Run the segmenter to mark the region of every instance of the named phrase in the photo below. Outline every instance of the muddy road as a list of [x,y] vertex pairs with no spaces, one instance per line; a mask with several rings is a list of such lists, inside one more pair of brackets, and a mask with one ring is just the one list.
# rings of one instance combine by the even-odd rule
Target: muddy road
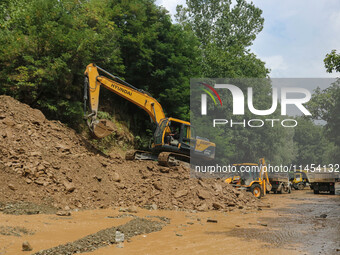
[[[54,214],[22,215],[16,215],[0,214],[0,254],[33,254],[40,251],[61,245],[60,254],[67,254],[72,243],[91,234],[86,240],[86,245],[89,245],[89,254],[233,254],[340,254],[340,195],[333,196],[324,194],[315,195],[308,189],[301,191],[295,191],[291,194],[270,194],[263,198],[264,204],[260,210],[243,209],[226,213],[212,211],[208,212],[156,210],[137,209],[137,213],[122,212],[117,209],[92,210],[73,212],[71,216],[62,217]],[[118,227],[137,219],[147,219],[153,224],[160,222],[162,226],[154,229],[148,225],[148,232],[144,232],[143,227],[134,226],[134,234],[117,246],[114,240],[103,241],[98,249],[98,239],[92,240],[99,235],[104,229]],[[32,251],[21,251],[23,241],[28,241],[32,247]],[[71,244],[65,246],[66,242]]]

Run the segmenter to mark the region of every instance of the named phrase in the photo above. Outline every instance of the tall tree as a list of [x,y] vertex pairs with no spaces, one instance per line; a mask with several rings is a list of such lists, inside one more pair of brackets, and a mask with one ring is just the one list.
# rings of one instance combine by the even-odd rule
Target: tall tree
[[201,57],[200,61],[201,75],[205,77],[266,77],[268,71],[265,67],[263,62],[258,59],[254,54],[250,53],[249,46],[251,46],[257,35],[263,28],[264,19],[262,16],[262,11],[253,4],[243,0],[237,0],[234,6],[231,0],[186,0],[187,7],[177,6],[177,21],[185,28],[194,32],[200,43]]
[[[328,140],[328,147],[324,158],[332,159],[327,163],[331,163],[335,160],[340,160],[340,134],[339,130],[340,122],[340,79],[338,78],[331,86],[323,90],[319,88],[315,90],[311,100],[308,104],[308,108],[312,114],[313,118],[325,121],[324,131]],[[340,55],[336,53],[334,49],[331,53],[327,54],[324,60],[326,70],[330,73],[335,72],[340,72]]]
[[[106,18],[104,10],[98,7],[89,9],[88,1],[46,0],[34,0],[28,1],[16,0],[2,3],[2,12],[0,22],[0,73],[1,93],[5,93],[13,96],[22,101],[42,110],[48,118],[59,119],[77,128],[82,117],[81,96],[84,67],[89,63],[94,61],[113,66],[117,70],[123,70],[116,41],[116,26]],[[104,1],[97,0],[98,5]]]
[[332,50],[331,53],[327,54],[325,59],[324,60],[325,65],[327,72],[332,73],[333,71],[338,72],[340,72],[340,54],[338,54],[337,55],[336,50]]
[[[312,99],[308,105],[315,118],[323,120],[327,122],[325,126],[328,136],[336,145],[340,147],[340,134],[339,130],[340,122],[340,79],[338,78],[331,86],[321,91],[320,88],[317,88],[314,93]],[[331,73],[334,72],[340,72],[340,55],[336,53],[336,50],[334,50],[329,54],[327,54],[324,60],[325,65],[327,72]]]
[[120,34],[118,43],[125,68],[123,75],[126,80],[137,87],[145,90],[158,99],[168,114],[181,118],[188,119],[189,103],[189,77],[197,73],[194,66],[197,56],[198,42],[191,31],[185,31],[177,24],[172,24],[170,16],[164,8],[156,6],[153,0],[138,0],[126,1],[108,0],[110,9],[112,10],[110,20],[114,22],[117,26]]
[[[93,62],[111,72],[120,76],[137,87],[148,91],[161,102],[167,112],[181,118],[188,118],[189,104],[189,78],[195,71],[193,64],[198,56],[196,50],[198,42],[190,31],[184,31],[181,26],[172,24],[170,17],[165,9],[156,5],[153,0],[134,0],[130,1],[110,0],[82,0],[78,1],[62,0],[12,0],[14,1],[0,1],[0,93],[8,94],[43,111],[48,118],[58,119],[77,128],[82,120],[82,95],[83,73],[87,64]],[[104,97],[112,99],[102,102],[108,112],[113,112],[112,105],[120,109],[129,109],[128,103],[124,108],[124,101],[103,90]],[[132,106],[130,113],[135,112],[136,107]],[[119,101],[119,107],[113,103]]]
[[[269,109],[271,105],[271,81],[265,79],[269,74],[264,62],[251,53],[249,48],[263,28],[264,19],[262,15],[262,11],[253,4],[243,0],[237,0],[236,4],[229,0],[186,0],[187,7],[178,6],[176,18],[183,28],[194,32],[200,43],[199,48],[200,57],[197,63],[200,76],[207,77],[218,77],[237,78],[225,81],[236,85],[247,95],[247,87],[253,87],[254,93],[254,103],[257,109]],[[294,132],[278,127],[273,128],[267,125],[261,128],[241,127],[228,127],[211,130],[211,127],[205,129],[200,123],[199,112],[192,108],[192,120],[196,125],[202,136],[208,137],[217,144],[217,157],[222,158],[224,162],[257,161],[259,157],[265,156],[273,163],[289,163],[294,159],[296,152],[292,146]],[[226,119],[238,122],[255,118],[248,110],[243,117],[231,115],[232,103],[232,98],[229,92],[222,92],[223,106],[218,109],[209,107],[209,116],[220,114]],[[279,119],[279,115],[275,112],[270,118]],[[266,119],[257,115],[256,119]],[[245,77],[254,79],[240,79]]]
[[296,154],[296,158],[293,163],[297,165],[319,164],[325,164],[334,163],[334,160],[329,161],[328,154],[333,153],[328,150],[333,150],[334,145],[329,142],[326,137],[323,126],[315,124],[312,120],[302,117],[297,118],[299,125],[295,128],[294,141],[298,150],[297,150]]
[[340,122],[340,80],[339,80],[333,84],[328,88],[324,90],[320,90],[320,88],[317,88],[314,93],[311,100],[308,104],[308,106],[314,118],[326,121],[325,127],[326,133],[331,141],[332,141],[338,146],[340,146],[340,134],[339,130]]

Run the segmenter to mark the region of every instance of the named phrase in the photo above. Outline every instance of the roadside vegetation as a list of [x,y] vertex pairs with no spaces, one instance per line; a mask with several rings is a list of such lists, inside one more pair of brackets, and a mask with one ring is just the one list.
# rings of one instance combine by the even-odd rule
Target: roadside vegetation
[[[129,1],[107,0],[3,0],[0,4],[0,94],[9,95],[42,111],[48,119],[59,120],[81,133],[85,128],[83,118],[83,73],[87,64],[93,63],[123,78],[131,84],[148,92],[159,100],[168,115],[186,120],[190,120],[190,77],[269,78],[270,72],[263,61],[250,51],[250,47],[263,28],[264,22],[262,11],[249,1],[237,0],[236,5],[231,5],[231,1],[209,0],[187,0],[187,7],[178,6],[177,10],[176,21],[172,21],[167,10],[156,5],[154,0],[133,0]],[[338,162],[340,158],[340,134],[337,128],[340,124],[340,89],[338,83],[323,91],[317,90],[308,106],[314,117],[326,121],[324,126],[316,125],[312,119],[299,118],[299,126],[292,131],[288,131],[281,127],[257,129],[225,129],[221,140],[221,133],[210,134],[210,139],[216,143],[220,154],[226,155],[226,162],[254,161],[263,156],[270,162],[278,164],[325,164]],[[116,121],[122,130],[127,128],[132,131],[136,138],[130,144],[144,148],[148,146],[148,139],[154,127],[150,123],[148,116],[132,104],[111,93],[103,91],[101,98],[101,115]],[[334,50],[324,58],[327,72],[340,72],[340,55]],[[113,146],[120,146],[113,136],[99,143],[100,149],[106,152]],[[257,95],[268,95],[272,87],[269,84],[255,87]],[[266,108],[270,103],[271,98],[265,96],[254,103],[260,108]],[[225,109],[232,105],[227,102]]]

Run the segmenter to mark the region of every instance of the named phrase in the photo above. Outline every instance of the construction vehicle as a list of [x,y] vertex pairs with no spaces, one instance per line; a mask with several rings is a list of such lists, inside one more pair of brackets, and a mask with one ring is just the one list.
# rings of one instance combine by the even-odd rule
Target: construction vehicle
[[307,174],[311,184],[311,189],[313,189],[314,193],[315,194],[319,194],[320,190],[321,191],[329,192],[332,195],[336,194],[335,193],[335,183],[339,181],[340,177],[339,173],[334,172],[329,169],[321,169],[323,170],[313,172],[309,171],[308,174]]
[[[159,164],[165,166],[177,165],[180,161],[189,162],[191,157],[196,157],[203,160],[210,160],[215,158],[215,143],[211,142],[207,139],[194,136],[194,130],[189,122],[178,119],[165,116],[163,109],[159,102],[147,92],[135,87],[118,77],[93,64],[89,64],[86,68],[85,73],[84,102],[84,110],[88,125],[93,135],[97,138],[102,138],[112,133],[114,129],[114,125],[111,121],[103,119],[97,120],[100,88],[103,87],[143,109],[150,117],[152,122],[156,124],[156,129],[153,136],[153,142],[150,143],[150,151],[135,150],[127,152],[125,158],[128,160],[141,159],[149,159],[158,160]],[[89,95],[90,113],[86,115],[87,101]],[[104,76],[99,74],[99,71],[110,77],[110,79]]]
[[305,170],[298,169],[293,172],[290,172],[289,174],[289,178],[293,188],[296,190],[303,190],[306,186],[310,184],[309,179],[307,175],[307,171]]
[[225,180],[225,182],[230,184],[234,186],[235,188],[240,189],[244,189],[251,192],[256,198],[260,198],[266,195],[266,193],[270,191],[272,187],[269,180],[267,171],[267,167],[264,158],[261,158],[258,164],[254,163],[249,163],[233,164],[232,166],[236,169],[236,173]]
[[280,172],[269,172],[268,175],[269,180],[272,187],[271,191],[275,194],[277,193],[281,194],[282,193],[291,193],[291,187],[288,175],[288,173]]

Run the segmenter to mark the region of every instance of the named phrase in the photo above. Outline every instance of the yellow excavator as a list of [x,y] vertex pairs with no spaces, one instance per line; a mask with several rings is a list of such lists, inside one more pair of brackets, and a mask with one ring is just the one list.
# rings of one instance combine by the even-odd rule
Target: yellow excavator
[[251,192],[256,198],[260,198],[266,195],[266,193],[270,191],[272,187],[271,183],[270,183],[267,171],[267,168],[264,157],[259,160],[259,164],[253,163],[249,163],[233,164],[233,167],[237,170],[235,175],[230,177],[225,180],[225,182],[234,186],[235,188],[244,189]]
[[[148,159],[158,160],[159,164],[165,166],[177,165],[181,161],[190,162],[190,157],[196,157],[200,159],[207,160],[214,159],[215,155],[215,143],[211,142],[207,139],[194,136],[194,130],[189,122],[178,119],[165,116],[163,109],[159,102],[147,92],[135,87],[118,77],[91,63],[86,67],[85,74],[84,99],[84,106],[85,118],[92,134],[99,139],[104,137],[112,133],[114,129],[114,124],[108,120],[102,119],[97,119],[100,88],[103,87],[113,92],[119,96],[133,103],[145,111],[156,125],[156,129],[154,134],[150,152],[137,150],[127,152],[125,158],[128,160],[141,159],[139,160]],[[89,99],[90,113],[86,114],[87,104],[87,99]],[[110,79],[104,76],[99,74],[100,73],[110,77]]]

